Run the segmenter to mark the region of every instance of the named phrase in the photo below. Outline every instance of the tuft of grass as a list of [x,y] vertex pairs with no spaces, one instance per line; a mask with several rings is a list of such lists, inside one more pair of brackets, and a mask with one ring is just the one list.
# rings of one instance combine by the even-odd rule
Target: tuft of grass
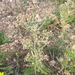
[[0,50],[0,71],[4,72],[5,75],[9,75],[13,73],[12,69],[13,69],[12,65],[6,65],[4,61],[6,57],[7,58],[9,54],[9,53],[4,52]]
[[2,45],[6,43],[11,43],[12,41],[8,38],[6,37],[3,31],[0,31],[0,45]]

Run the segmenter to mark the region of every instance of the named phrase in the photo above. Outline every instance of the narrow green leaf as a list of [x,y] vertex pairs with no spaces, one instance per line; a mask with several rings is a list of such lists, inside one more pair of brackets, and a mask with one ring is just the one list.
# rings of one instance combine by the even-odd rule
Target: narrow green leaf
[[70,16],[66,22],[69,23],[73,21],[75,17],[73,14],[72,16]]
[[75,72],[75,67],[71,66],[69,67],[70,71],[71,72]]
[[27,75],[34,74],[34,70],[30,68],[28,68],[24,70],[23,69],[24,75]]

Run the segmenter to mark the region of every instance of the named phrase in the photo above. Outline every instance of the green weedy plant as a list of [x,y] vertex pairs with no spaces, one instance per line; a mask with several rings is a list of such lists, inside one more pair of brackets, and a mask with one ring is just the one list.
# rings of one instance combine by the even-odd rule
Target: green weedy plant
[[51,24],[53,20],[49,18],[48,17],[40,21],[36,21],[35,19],[35,15],[33,14],[30,18],[29,15],[25,15],[27,16],[27,22],[24,21],[24,23],[22,19],[21,21],[21,17],[19,21],[18,21],[20,25],[22,25],[26,28],[27,32],[29,32],[30,33],[28,37],[25,39],[23,39],[22,43],[24,44],[24,48],[27,49],[31,50],[30,51],[27,55],[24,60],[26,60],[24,61],[30,63],[26,65],[28,67],[23,71],[24,73],[24,75],[31,75],[29,74],[35,75],[33,74],[38,75],[38,73],[41,73],[45,75],[50,75],[50,71],[51,72],[49,68],[45,66],[43,62],[44,60],[45,59],[46,59],[43,54],[43,49],[48,43],[48,38],[50,34],[49,30],[48,32],[46,28],[49,24]]
[[[75,8],[74,10],[75,5],[74,7],[75,2],[72,0],[66,0],[68,1],[64,3],[59,6],[60,11],[59,9],[60,19],[60,23],[62,27],[62,31],[61,34],[62,38],[66,41],[69,41],[67,39],[67,35],[65,35],[69,33],[67,32],[70,28],[71,27],[70,23],[74,23],[73,22],[75,18],[75,13],[74,15]],[[65,38],[66,38],[66,39],[65,40]]]
[[[33,73],[35,73],[35,75],[38,73],[36,72],[44,73],[42,74],[47,75],[48,74],[48,70],[42,62],[44,59],[41,53],[42,53],[43,47],[44,49],[46,42],[47,44],[48,38],[48,33],[44,30],[43,29],[40,33],[40,26],[37,25],[39,24],[35,24],[35,25],[28,29],[28,31],[29,29],[32,37],[32,39],[26,39],[25,44],[25,46],[26,48],[31,50],[30,53],[28,53],[27,57],[24,59],[29,62],[30,66],[29,70],[31,67],[31,72],[33,69]],[[26,72],[25,74],[26,71],[24,71],[24,74],[26,75]],[[27,42],[26,43],[26,41],[27,41]]]
[[73,21],[75,17],[74,10],[74,5],[75,3],[71,0],[67,0],[67,2],[65,2],[65,3],[60,5],[60,21],[63,26]]

